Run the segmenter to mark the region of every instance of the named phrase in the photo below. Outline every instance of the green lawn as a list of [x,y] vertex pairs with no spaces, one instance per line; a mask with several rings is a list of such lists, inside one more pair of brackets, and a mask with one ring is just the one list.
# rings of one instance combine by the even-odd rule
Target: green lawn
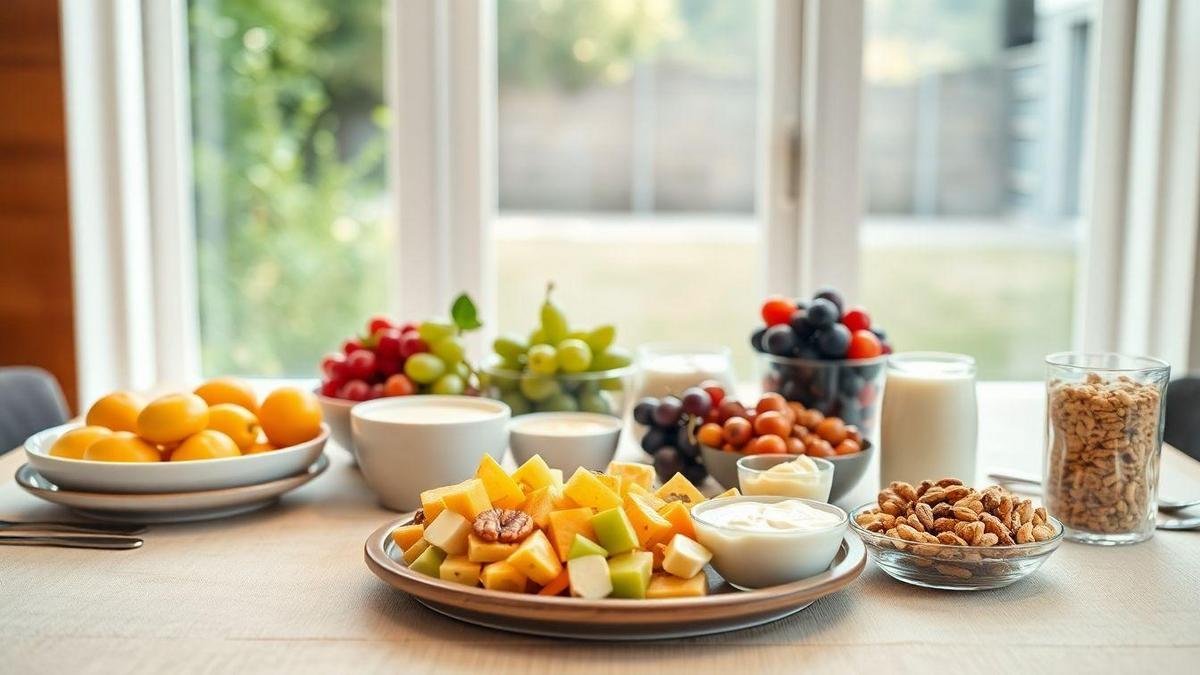
[[[757,373],[746,337],[757,321],[759,255],[753,243],[730,241],[699,243],[684,241],[636,245],[623,241],[500,240],[497,244],[500,328],[525,334],[533,326],[546,279],[554,279],[558,285],[557,297],[572,321],[586,326],[603,322],[617,323],[620,343],[629,346],[659,340],[716,342],[733,347],[739,377],[748,378]],[[1016,247],[929,249],[891,246],[866,248],[862,258],[862,302],[900,350],[942,350],[969,353],[977,359],[980,379],[1041,379],[1043,355],[1070,347],[1074,260],[1071,250],[1032,250]]]

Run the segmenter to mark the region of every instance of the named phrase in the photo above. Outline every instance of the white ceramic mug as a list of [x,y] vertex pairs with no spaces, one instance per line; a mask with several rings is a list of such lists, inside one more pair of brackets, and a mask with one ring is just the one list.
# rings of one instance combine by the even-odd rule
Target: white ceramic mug
[[401,511],[411,511],[420,507],[420,493],[425,490],[460,482],[473,476],[485,453],[500,462],[505,452],[508,438],[507,424],[512,412],[504,402],[477,397],[421,395],[383,398],[357,404],[351,411],[351,425],[355,453],[365,480],[386,508]]

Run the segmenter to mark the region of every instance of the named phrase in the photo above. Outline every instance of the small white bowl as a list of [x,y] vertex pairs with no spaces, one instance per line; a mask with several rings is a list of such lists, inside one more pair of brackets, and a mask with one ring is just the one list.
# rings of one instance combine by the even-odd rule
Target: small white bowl
[[322,423],[322,431],[317,437],[304,443],[272,451],[235,457],[179,462],[110,462],[62,458],[49,455],[49,451],[56,439],[68,430],[82,426],[78,421],[41,431],[27,440],[24,449],[30,465],[41,475],[56,485],[68,489],[88,492],[137,494],[186,492],[230,488],[257,484],[289,477],[306,471],[319,457],[330,434],[329,426]]
[[[695,506],[691,511],[698,541],[713,553],[712,566],[730,584],[743,589],[756,589],[793,582],[818,574],[828,568],[838,550],[848,526],[848,515],[842,509],[826,503],[793,497],[741,496],[706,501]],[[715,524],[704,516],[713,509],[743,502],[773,503],[795,499],[812,507],[838,516],[840,521],[836,525],[812,531],[786,531],[758,532],[742,530]]]
[[795,461],[800,455],[784,454],[755,454],[742,456],[736,463],[738,473],[740,493],[750,496],[770,496],[793,497],[828,502],[833,481],[835,477],[835,465],[825,459],[814,457],[809,457],[818,468],[817,476],[794,474],[775,475],[768,471],[773,467],[782,463]]
[[318,391],[314,391],[321,407],[324,421],[330,426],[332,441],[355,457],[351,428],[350,409],[359,402],[355,401],[324,396]]
[[562,470],[567,477],[580,467],[595,471],[604,471],[616,452],[623,423],[622,419],[604,414],[579,412],[545,412],[528,414],[514,418],[509,424],[509,444],[515,461],[520,465],[539,453],[550,467]]
[[[460,482],[473,476],[484,455],[490,455],[499,462],[503,459],[508,435],[506,426],[512,412],[504,402],[478,397],[422,395],[383,398],[357,404],[351,410],[352,437],[359,465],[365,480],[386,508],[399,511],[411,511],[420,507],[420,493],[425,490]],[[467,418],[453,419],[437,416],[447,409],[463,411]],[[389,412],[407,417],[389,419]]]

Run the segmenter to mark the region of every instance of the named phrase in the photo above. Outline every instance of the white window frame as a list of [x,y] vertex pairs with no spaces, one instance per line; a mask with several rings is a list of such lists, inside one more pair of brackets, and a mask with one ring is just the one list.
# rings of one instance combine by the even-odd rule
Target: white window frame
[[[194,380],[200,374],[184,0],[61,0],[80,401],[114,387],[145,388]],[[1197,218],[1200,177],[1200,88],[1185,86],[1200,68],[1200,43],[1184,38],[1200,33],[1200,2],[1098,0],[1086,165],[1088,193],[1080,196],[1091,227],[1080,284],[1079,347],[1163,354],[1180,370],[1200,360],[1200,329]],[[397,310],[407,317],[439,313],[460,289],[478,298],[486,324],[495,325],[495,262],[490,229],[496,206],[494,0],[435,2],[389,0],[387,93],[394,112],[388,155],[396,236]],[[855,295],[861,203],[859,144],[863,4],[861,0],[764,0],[766,39],[759,113],[760,145],[756,209],[762,225],[763,285],[773,291],[802,294],[818,283],[832,283]]]

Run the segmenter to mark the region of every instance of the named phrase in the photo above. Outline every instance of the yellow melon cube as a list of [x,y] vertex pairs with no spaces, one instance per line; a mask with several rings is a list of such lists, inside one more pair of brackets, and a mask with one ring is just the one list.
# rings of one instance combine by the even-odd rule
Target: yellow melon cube
[[592,508],[580,507],[571,509],[551,511],[548,515],[548,522],[549,537],[559,555],[560,561],[566,561],[576,534],[581,534],[592,541],[596,539],[591,523],[593,512]]
[[442,496],[457,488],[459,484],[454,484],[431,489],[423,491],[420,495],[421,504],[425,517],[425,522],[431,522],[438,516],[445,507],[442,501]]
[[469,586],[475,586],[479,583],[481,564],[469,561],[466,556],[456,555],[446,557],[439,567],[439,577],[443,580],[454,582]]
[[411,547],[414,543],[422,538],[424,527],[421,523],[401,526],[392,531],[391,536],[393,541],[400,550],[403,551]]
[[561,486],[552,488],[554,494],[552,502],[554,510],[567,510],[581,507],[576,503],[569,497],[565,495]]
[[522,502],[525,497],[518,482],[508,475],[492,456],[485,454],[476,471],[476,477],[483,482],[489,500],[494,507],[501,508],[514,508]]
[[430,546],[429,542],[423,539],[419,539],[403,551],[403,558],[406,564],[410,565]]
[[556,488],[552,486],[548,486],[535,490],[527,495],[525,501],[520,505],[519,509],[529,514],[538,528],[545,528],[549,524],[548,516],[554,509],[554,492]]
[[625,504],[624,509],[637,534],[640,546],[645,549],[649,549],[656,543],[667,541],[674,533],[671,522],[656,512],[652,507],[636,496],[632,496]]
[[680,473],[676,473],[673,477],[661,486],[654,494],[665,501],[682,501],[689,510],[697,504],[706,500],[703,494],[685,477]]
[[564,483],[564,477],[562,469],[553,468],[549,470],[551,475],[553,485],[556,485],[561,487]]
[[580,466],[564,486],[564,493],[577,504],[602,511],[622,506],[622,501],[618,494],[598,478],[598,475]]
[[481,580],[485,589],[521,593],[525,591],[527,578],[510,563],[506,561],[498,561],[486,565],[481,572]]
[[680,598],[687,597],[698,597],[707,595],[708,589],[707,577],[703,571],[690,578],[684,579],[668,574],[654,574],[646,591],[646,599]]
[[623,496],[627,501],[631,495],[640,497],[648,504],[652,506],[657,512],[668,503],[661,499],[648,489],[636,483],[631,485],[626,486],[626,492]]
[[611,461],[606,470],[607,474],[619,476],[623,479],[622,488],[622,496],[629,490],[630,486],[636,484],[648,491],[652,488],[655,475],[653,465],[636,462],[629,462]]
[[446,509],[453,511],[472,522],[481,512],[491,509],[491,503],[482,480],[475,478],[463,482],[450,491],[442,495],[442,502]]
[[489,563],[504,560],[518,548],[518,543],[489,542],[484,540],[473,533],[468,536],[468,546],[467,557],[471,562],[482,563]]
[[602,473],[593,473],[599,481],[609,487],[613,492],[619,496],[623,494],[622,482],[622,478],[619,476]]
[[557,577],[561,572],[563,568],[561,561],[544,533],[540,530],[536,530],[522,542],[517,550],[506,560],[520,572],[537,584],[544,586]]
[[517,482],[525,487],[527,493],[535,490],[553,485],[555,481],[551,470],[544,460],[539,455],[535,455],[520,466],[511,476]]
[[711,499],[717,499],[729,497],[737,497],[742,495],[737,487],[733,487],[719,494]]

